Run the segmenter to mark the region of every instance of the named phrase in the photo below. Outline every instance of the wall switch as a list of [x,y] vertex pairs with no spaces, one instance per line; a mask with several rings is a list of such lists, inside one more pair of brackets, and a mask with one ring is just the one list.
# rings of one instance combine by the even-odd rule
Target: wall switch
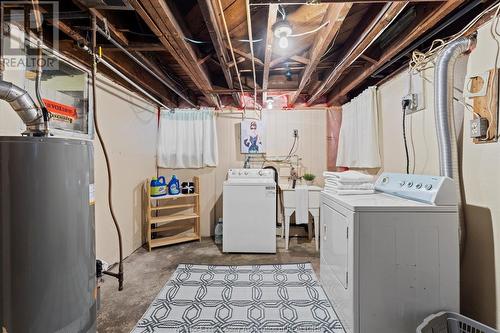
[[298,137],[298,129],[294,129],[293,132],[293,137],[296,138]]
[[485,138],[487,134],[488,126],[488,120],[485,118],[475,118],[470,121],[470,134],[471,138],[477,139],[478,138]]

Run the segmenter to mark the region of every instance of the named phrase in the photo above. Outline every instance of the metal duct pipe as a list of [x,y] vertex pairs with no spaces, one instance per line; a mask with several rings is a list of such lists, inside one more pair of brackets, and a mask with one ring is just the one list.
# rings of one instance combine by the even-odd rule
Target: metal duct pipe
[[461,37],[445,47],[437,59],[435,69],[435,116],[438,141],[439,157],[440,175],[454,179],[456,184],[458,197],[458,210],[460,226],[460,246],[462,251],[464,247],[465,235],[465,225],[463,207],[463,201],[461,187],[462,181],[460,171],[460,164],[458,156],[457,137],[455,128],[453,103],[454,81],[454,70],[456,62],[459,57],[473,48],[475,44],[475,38]]
[[42,112],[35,104],[33,100],[27,92],[19,87],[9,82],[0,80],[0,100],[6,100],[27,126],[26,134],[41,135],[44,131],[44,122]]

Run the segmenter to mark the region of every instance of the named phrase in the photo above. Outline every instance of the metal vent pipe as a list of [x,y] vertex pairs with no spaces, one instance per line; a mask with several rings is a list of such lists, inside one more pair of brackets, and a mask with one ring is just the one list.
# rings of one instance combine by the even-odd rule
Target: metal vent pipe
[[21,88],[9,82],[0,80],[0,100],[6,100],[23,121],[27,128],[26,134],[31,135],[41,135],[44,131],[44,122],[42,112],[36,105],[33,100],[27,92]]
[[457,188],[458,202],[458,210],[460,226],[460,247],[463,252],[465,237],[465,225],[463,207],[463,200],[461,188],[462,181],[458,151],[456,130],[455,129],[453,100],[454,86],[454,70],[456,62],[459,57],[472,49],[475,45],[475,38],[461,37],[445,47],[437,59],[435,69],[435,118],[438,142],[440,175],[454,179]]

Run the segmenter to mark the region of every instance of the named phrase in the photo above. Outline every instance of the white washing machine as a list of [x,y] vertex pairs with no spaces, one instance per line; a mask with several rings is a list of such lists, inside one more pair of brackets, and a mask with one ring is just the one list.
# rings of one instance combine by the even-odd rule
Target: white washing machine
[[223,252],[254,253],[276,253],[276,183],[274,179],[274,171],[270,169],[230,169],[223,189]]
[[333,195],[322,191],[321,208],[321,231],[320,276],[324,287],[348,333],[413,333],[427,315],[444,310],[459,312],[459,230],[456,188],[452,179],[441,177],[384,173],[376,182],[377,193],[368,195]]

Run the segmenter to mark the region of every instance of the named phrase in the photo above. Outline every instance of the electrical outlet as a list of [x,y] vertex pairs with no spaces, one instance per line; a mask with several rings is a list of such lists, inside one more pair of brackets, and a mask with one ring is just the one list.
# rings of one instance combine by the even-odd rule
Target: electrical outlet
[[418,106],[418,95],[414,93],[411,93],[403,97],[402,101],[405,102],[406,100],[407,104],[406,109],[406,115],[411,114],[416,112],[419,111]]
[[486,137],[487,133],[488,125],[489,127],[488,120],[485,118],[476,118],[470,121],[470,134],[471,138],[477,139]]
[[298,137],[298,129],[294,129],[293,132],[293,137],[296,138]]

